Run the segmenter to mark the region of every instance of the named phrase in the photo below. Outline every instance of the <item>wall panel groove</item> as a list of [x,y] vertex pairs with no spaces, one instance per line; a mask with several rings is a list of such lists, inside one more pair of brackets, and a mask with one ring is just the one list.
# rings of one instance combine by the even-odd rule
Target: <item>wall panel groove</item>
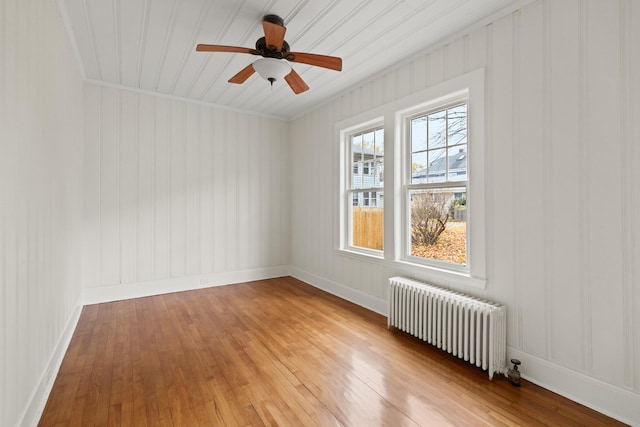
[[634,337],[633,294],[633,263],[634,253],[633,240],[635,233],[636,225],[633,216],[633,196],[635,192],[635,184],[633,180],[625,178],[632,175],[632,166],[633,152],[631,135],[631,89],[630,85],[631,67],[631,61],[630,46],[632,46],[631,33],[631,3],[627,0],[620,0],[620,10],[619,14],[620,26],[620,55],[621,59],[620,70],[620,109],[621,113],[620,130],[622,146],[621,153],[621,187],[623,195],[631,195],[630,200],[623,204],[621,210],[621,235],[624,236],[623,265],[622,277],[623,283],[624,354],[624,377],[625,385],[632,389],[637,386],[635,382],[634,365],[635,356],[633,342]]
[[[630,154],[630,159],[635,165],[640,163],[640,148],[636,142],[640,134],[640,79],[636,76],[640,76],[640,48],[637,42],[640,38],[640,7],[634,2],[629,2],[628,14],[629,18],[629,65],[628,69],[629,85],[629,128],[628,141],[633,143],[629,144]],[[640,281],[640,228],[632,219],[633,227],[628,232],[632,235],[631,248],[631,275],[630,279],[632,307],[631,318],[631,327],[633,331],[632,360],[636,361],[633,367],[634,371],[634,391],[640,394],[640,292],[638,285]],[[632,207],[633,219],[637,218],[640,207],[640,185],[636,184],[640,181],[640,168],[635,167],[630,170],[632,191],[630,203]],[[632,40],[636,43],[631,44]]]
[[[519,106],[521,105],[520,98],[520,56],[524,54],[520,51],[519,23],[520,11],[516,11],[511,15],[512,27],[512,62],[511,66],[512,72],[512,83],[511,92],[512,94],[511,105],[513,113],[512,120],[512,152],[511,163],[516,166],[520,161],[518,140],[520,137],[520,127],[521,119]],[[512,242],[511,240],[515,268],[513,270],[513,278],[514,306],[516,314],[514,318],[514,327],[517,332],[517,342],[513,344],[519,349],[523,349],[524,345],[521,291],[521,281],[520,266],[521,262],[520,253],[520,244],[518,226],[518,222],[514,220],[512,232]],[[516,216],[518,213],[518,208],[520,185],[518,170],[516,168],[512,177],[513,185],[511,199],[511,210]]]
[[590,314],[592,309],[591,304],[589,267],[591,263],[588,245],[590,243],[588,238],[590,221],[588,208],[589,202],[589,180],[586,147],[586,127],[589,111],[587,101],[588,81],[587,52],[588,43],[587,36],[587,5],[584,0],[580,0],[578,6],[578,59],[579,63],[577,81],[579,89],[578,98],[579,119],[578,134],[579,151],[578,158],[580,166],[579,183],[579,216],[580,238],[579,242],[580,260],[580,290],[581,312],[582,360],[581,367],[588,373],[592,373],[592,350],[591,319]]
[[551,359],[554,353],[552,335],[553,328],[552,315],[556,303],[552,297],[552,284],[554,280],[552,265],[555,253],[553,244],[554,236],[553,217],[554,213],[553,198],[553,185],[552,176],[554,168],[553,146],[556,141],[552,134],[552,105],[551,80],[552,76],[551,59],[552,46],[551,39],[550,4],[549,0],[544,0],[542,4],[543,36],[542,44],[543,52],[542,64],[543,110],[542,132],[543,168],[542,200],[543,208],[543,241],[544,253],[543,260],[544,304],[545,354],[545,358]]

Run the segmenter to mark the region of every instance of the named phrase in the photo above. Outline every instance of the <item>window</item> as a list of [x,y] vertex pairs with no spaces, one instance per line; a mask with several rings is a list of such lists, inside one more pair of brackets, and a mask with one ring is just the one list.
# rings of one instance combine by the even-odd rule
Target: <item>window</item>
[[467,240],[466,201],[468,145],[467,128],[467,103],[463,102],[441,107],[406,118],[408,130],[405,134],[407,147],[407,160],[410,164],[404,185],[407,221],[406,256],[420,262],[450,263],[462,267],[467,266]]
[[348,158],[350,163],[346,169],[352,172],[347,180],[346,197],[351,201],[348,214],[348,226],[346,230],[346,239],[349,247],[359,250],[377,252],[383,250],[383,235],[384,213],[380,197],[383,192],[380,176],[382,172],[384,163],[384,132],[382,127],[374,127],[348,135]]
[[340,163],[339,191],[337,205],[340,217],[336,229],[336,249],[343,255],[384,264],[388,270],[441,284],[486,288],[484,157],[484,70],[476,70],[359,114],[335,125],[340,144],[338,159]]

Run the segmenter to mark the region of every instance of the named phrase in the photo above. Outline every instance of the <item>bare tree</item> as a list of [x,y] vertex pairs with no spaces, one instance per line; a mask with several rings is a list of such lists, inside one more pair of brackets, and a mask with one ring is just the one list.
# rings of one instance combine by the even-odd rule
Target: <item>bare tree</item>
[[435,192],[431,191],[422,193],[413,193],[411,203],[412,203],[411,216],[412,243],[420,245],[431,245],[435,244],[442,233],[445,229],[449,216],[449,202],[452,196],[451,192]]

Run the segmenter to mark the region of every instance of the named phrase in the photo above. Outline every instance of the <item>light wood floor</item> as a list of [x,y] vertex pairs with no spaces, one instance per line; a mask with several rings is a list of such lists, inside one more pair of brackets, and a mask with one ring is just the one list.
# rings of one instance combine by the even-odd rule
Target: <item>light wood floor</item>
[[504,377],[489,381],[486,373],[396,330],[387,331],[386,318],[318,290],[292,278],[277,279],[89,306],[85,307],[39,425],[73,425],[260,426],[265,425],[322,426],[557,425],[621,425],[613,420],[525,381],[521,388],[512,387]]

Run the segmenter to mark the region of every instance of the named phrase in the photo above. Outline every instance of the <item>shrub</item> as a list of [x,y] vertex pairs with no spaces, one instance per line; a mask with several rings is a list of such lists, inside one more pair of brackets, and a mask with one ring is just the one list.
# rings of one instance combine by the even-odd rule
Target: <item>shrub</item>
[[452,196],[450,192],[425,192],[412,194],[411,224],[412,244],[434,245],[446,227],[447,222],[450,216],[448,203]]

